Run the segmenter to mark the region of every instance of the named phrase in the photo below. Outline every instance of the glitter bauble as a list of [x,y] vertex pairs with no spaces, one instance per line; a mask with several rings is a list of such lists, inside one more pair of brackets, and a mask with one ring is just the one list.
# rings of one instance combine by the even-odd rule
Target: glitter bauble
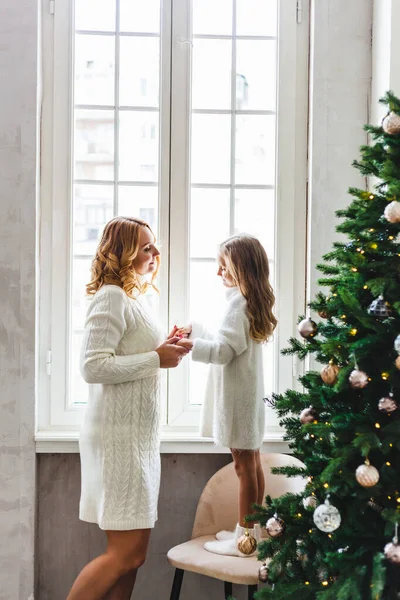
[[266,563],[264,562],[260,567],[258,571],[258,577],[259,581],[265,583],[268,581],[269,573],[268,568]]
[[303,499],[302,503],[303,503],[304,508],[316,508],[318,503],[317,499],[315,496],[311,495]]
[[384,319],[391,315],[391,311],[388,304],[384,299],[382,295],[381,295],[371,303],[368,309],[368,314],[375,317],[375,318]]
[[357,369],[354,369],[351,373],[349,377],[349,380],[352,388],[356,389],[360,389],[365,388],[368,384],[368,375],[364,372]]
[[359,484],[364,487],[367,488],[375,486],[378,482],[380,477],[378,470],[370,464],[367,459],[364,464],[360,465],[356,470],[355,476]]
[[305,338],[311,338],[315,336],[317,332],[317,324],[309,318],[301,321],[298,326],[298,330],[301,336]]
[[270,537],[276,538],[277,537],[281,536],[284,532],[285,528],[285,524],[283,520],[278,517],[277,515],[273,515],[275,516],[267,520],[266,526],[266,530]]
[[388,115],[385,116],[382,122],[382,127],[385,133],[392,135],[396,135],[400,133],[400,116],[392,110]]
[[304,409],[303,410],[300,414],[299,418],[301,423],[304,424],[308,424],[313,422],[317,420],[318,416],[317,412],[316,411],[313,407],[309,407]]
[[328,311],[326,311],[322,309],[323,310],[318,311],[318,314],[321,318],[326,319],[329,317],[328,313],[326,312]]
[[396,564],[400,564],[400,546],[397,542],[396,544],[394,541],[385,545],[384,552],[385,556],[391,563]]
[[313,517],[314,522],[317,527],[322,531],[326,533],[332,532],[339,528],[341,521],[341,516],[337,508],[330,504],[329,500],[325,500],[325,503],[317,507],[314,512]]
[[393,398],[393,394],[389,394],[389,396],[381,398],[378,403],[378,410],[384,413],[389,414],[397,410],[398,406],[396,402]]
[[388,222],[393,223],[395,223],[400,222],[400,202],[396,201],[391,201],[385,208],[384,212],[384,216]]
[[243,553],[241,554],[249,555],[255,552],[257,548],[257,542],[255,538],[246,531],[244,535],[243,535],[238,539],[237,546],[238,550]]
[[323,381],[328,385],[333,385],[336,383],[338,374],[340,369],[337,365],[331,363],[327,365],[322,369],[320,374]]

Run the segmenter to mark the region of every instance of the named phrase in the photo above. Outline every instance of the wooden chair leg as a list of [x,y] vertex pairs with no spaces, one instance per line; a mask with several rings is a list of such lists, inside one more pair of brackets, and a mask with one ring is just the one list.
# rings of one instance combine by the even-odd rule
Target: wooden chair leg
[[224,582],[224,596],[225,600],[227,600],[233,593],[233,587],[231,582]]
[[184,574],[184,570],[176,568],[173,583],[171,591],[170,600],[179,600],[180,596],[181,588]]
[[258,590],[258,585],[251,585],[249,586],[248,587],[248,600],[253,600],[254,595]]

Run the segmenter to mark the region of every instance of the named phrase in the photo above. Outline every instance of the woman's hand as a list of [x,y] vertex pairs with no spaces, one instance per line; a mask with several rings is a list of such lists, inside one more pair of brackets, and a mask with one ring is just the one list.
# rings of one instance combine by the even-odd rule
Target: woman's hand
[[184,348],[186,348],[189,353],[192,349],[194,344],[192,340],[186,339],[181,339],[175,344],[178,346]]
[[190,349],[179,345],[178,347],[178,342],[181,341],[179,337],[175,336],[167,339],[164,343],[159,346],[156,350],[160,358],[160,368],[173,368],[177,367],[184,356],[189,353]]

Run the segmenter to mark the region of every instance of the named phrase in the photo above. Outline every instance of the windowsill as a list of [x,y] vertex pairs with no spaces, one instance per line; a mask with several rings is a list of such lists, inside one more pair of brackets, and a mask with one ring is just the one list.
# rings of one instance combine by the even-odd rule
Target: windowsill
[[[188,434],[166,433],[164,432],[161,437],[161,453],[185,453],[200,454],[207,453],[212,454],[229,453],[229,449],[221,447],[215,446],[212,440],[187,433]],[[35,435],[36,447],[36,453],[79,453],[78,439],[80,434],[76,431],[40,431]],[[272,452],[289,453],[290,451],[287,442],[283,441],[283,435],[280,433],[270,433],[264,439],[262,452]]]

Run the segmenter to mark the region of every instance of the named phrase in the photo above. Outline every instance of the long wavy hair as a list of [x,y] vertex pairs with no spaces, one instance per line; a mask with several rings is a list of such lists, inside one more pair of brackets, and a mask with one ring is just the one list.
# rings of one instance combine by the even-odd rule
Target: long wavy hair
[[139,245],[140,229],[144,227],[148,228],[155,238],[154,234],[149,225],[141,219],[128,217],[115,217],[106,224],[94,258],[91,267],[91,280],[86,286],[87,295],[93,295],[104,285],[111,284],[121,287],[129,297],[133,297],[138,293],[145,293],[148,287],[155,287],[154,282],[160,266],[160,256],[155,257],[156,267],[150,282],[141,282],[133,266],[133,262],[139,251]]
[[229,238],[220,245],[219,254],[224,259],[227,270],[234,280],[240,291],[247,301],[247,313],[250,323],[250,336],[256,341],[261,343],[268,341],[271,337],[277,324],[277,320],[273,313],[273,307],[275,303],[275,296],[269,280],[270,271],[268,258],[265,249],[257,238],[246,234],[239,234]]

